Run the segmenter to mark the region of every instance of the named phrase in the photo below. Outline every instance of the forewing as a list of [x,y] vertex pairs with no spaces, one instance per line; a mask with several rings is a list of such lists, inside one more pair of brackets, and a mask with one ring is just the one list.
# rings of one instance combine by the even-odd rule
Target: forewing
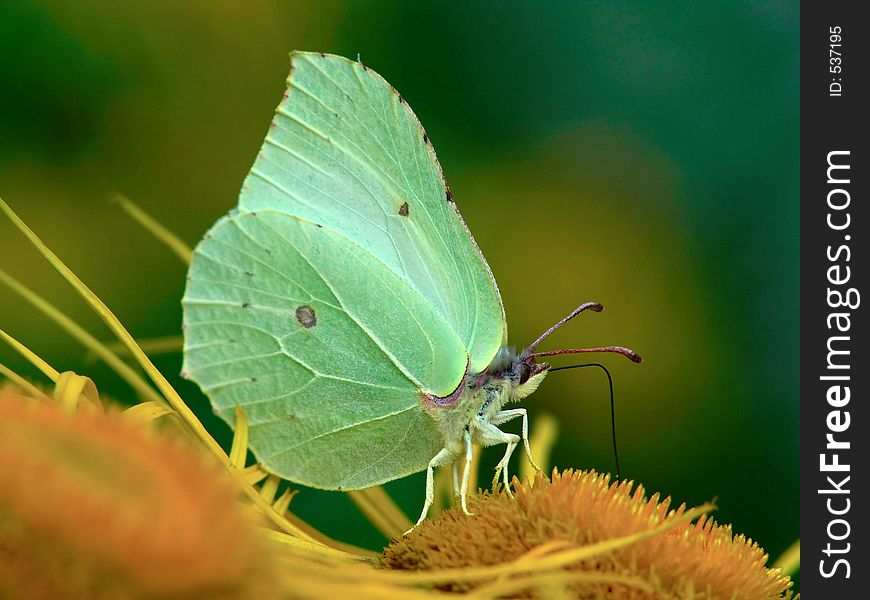
[[257,159],[246,180],[239,202],[240,211],[278,210],[320,224],[339,233],[375,255],[383,264],[415,288],[450,324],[469,352],[472,373],[484,370],[506,338],[505,312],[492,274],[452,200],[428,137],[406,102],[383,78],[358,62],[331,55],[294,52],[288,88]]
[[421,470],[445,443],[432,420],[422,411],[421,392],[444,397],[457,388],[465,374],[467,357],[463,343],[440,313],[405,279],[396,274],[367,249],[334,230],[274,210],[231,214],[216,224],[195,250],[184,299],[185,349],[185,375],[201,386],[222,418],[232,423],[235,406],[242,406],[249,419],[251,447],[260,462],[280,476],[315,487],[346,489],[366,487]]

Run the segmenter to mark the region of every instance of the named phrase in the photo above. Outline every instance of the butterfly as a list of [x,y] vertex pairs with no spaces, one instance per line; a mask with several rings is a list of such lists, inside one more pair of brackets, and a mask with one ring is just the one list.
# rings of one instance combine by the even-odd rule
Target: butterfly
[[[232,426],[237,405],[248,418],[250,447],[264,469],[292,482],[330,490],[361,489],[427,470],[425,500],[419,523],[425,518],[434,498],[433,469],[453,464],[454,484],[466,514],[471,446],[507,445],[493,481],[501,475],[509,493],[508,462],[521,440],[530,458],[526,409],[504,407],[535,392],[551,366],[538,360],[555,354],[611,350],[640,362],[635,352],[619,346],[538,352],[536,347],[556,329],[584,310],[602,310],[597,303],[584,303],[519,353],[508,345],[505,312],[494,276],[463,220],[441,170],[428,135],[403,97],[376,73],[358,61],[321,53],[293,52],[288,86],[257,158],[243,184],[237,207],[215,224],[195,248],[183,299],[184,375],[199,384],[217,413]],[[522,436],[500,430],[499,424],[521,417]],[[461,483],[457,482],[456,463],[466,457]]]

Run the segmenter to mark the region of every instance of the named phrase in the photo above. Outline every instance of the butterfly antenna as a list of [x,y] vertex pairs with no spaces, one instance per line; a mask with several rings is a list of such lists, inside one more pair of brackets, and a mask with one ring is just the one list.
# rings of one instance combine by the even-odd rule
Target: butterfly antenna
[[611,428],[613,449],[616,467],[615,472],[617,481],[621,478],[615,426],[615,408],[613,387],[613,383],[611,375],[607,368],[603,365],[598,363],[588,363],[582,364],[551,368],[549,370],[550,372],[577,368],[590,367],[597,367],[603,370],[607,377],[609,386],[610,398],[611,420]]
[[527,352],[531,353],[543,340],[577,315],[587,310],[591,310],[596,312],[600,312],[603,310],[603,306],[599,303],[595,302],[587,302],[580,305],[564,318],[544,332],[538,339],[528,346]]
[[632,350],[621,346],[611,346],[577,349],[566,349],[543,352],[534,352],[534,349],[547,337],[576,316],[587,310],[591,310],[595,312],[600,312],[604,309],[600,303],[594,302],[587,302],[580,305],[564,318],[550,328],[524,350],[524,356],[536,358],[566,354],[605,352],[621,354],[636,363],[642,362],[642,357]]
[[643,360],[641,356],[634,351],[628,348],[620,346],[604,346],[604,347],[569,349],[565,349],[527,354],[527,356],[536,358],[548,356],[552,356],[564,354],[595,353],[602,352],[619,354],[624,356],[635,363],[641,363]]

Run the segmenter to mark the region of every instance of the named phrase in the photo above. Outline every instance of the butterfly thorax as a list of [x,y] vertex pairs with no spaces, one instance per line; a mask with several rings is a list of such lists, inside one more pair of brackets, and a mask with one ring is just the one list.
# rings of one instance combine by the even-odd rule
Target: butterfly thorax
[[432,408],[426,411],[437,423],[444,436],[448,446],[455,445],[459,446],[466,430],[470,430],[473,438],[476,424],[480,421],[490,422],[509,402],[518,402],[536,390],[548,372],[549,364],[537,364],[523,353],[517,353],[514,347],[502,346],[484,372],[467,375],[464,385],[464,389],[456,406]]

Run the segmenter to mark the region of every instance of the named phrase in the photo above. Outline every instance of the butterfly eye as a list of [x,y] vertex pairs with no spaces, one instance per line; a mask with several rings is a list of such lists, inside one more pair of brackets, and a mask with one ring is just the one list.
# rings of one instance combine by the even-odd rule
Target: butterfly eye
[[531,369],[528,364],[524,362],[519,364],[518,370],[519,372],[519,384],[524,384],[528,380],[531,373]]

